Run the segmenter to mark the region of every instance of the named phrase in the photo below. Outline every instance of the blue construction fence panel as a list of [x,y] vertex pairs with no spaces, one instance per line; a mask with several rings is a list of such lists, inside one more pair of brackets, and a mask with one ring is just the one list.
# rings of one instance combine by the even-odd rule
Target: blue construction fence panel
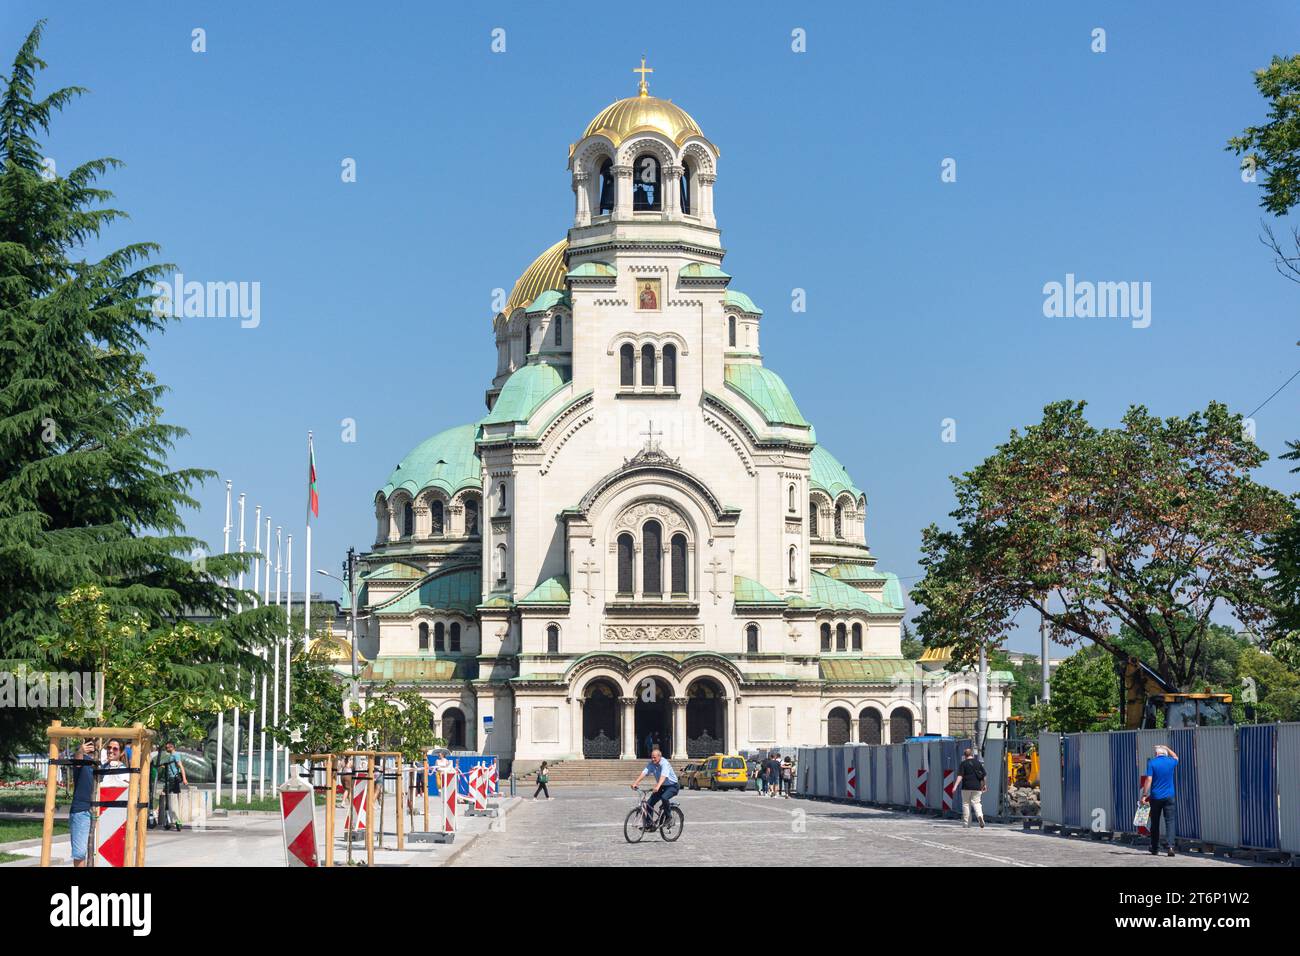
[[[498,762],[498,758],[494,755],[456,755],[447,758],[454,765],[458,772],[457,784],[458,794],[462,796],[469,796],[469,777],[470,769],[475,766],[490,766]],[[430,795],[436,795],[440,793],[436,776],[432,769],[437,759],[436,755],[428,755],[428,762],[430,769],[429,781]]]
[[1107,739],[1109,755],[1112,798],[1111,809],[1111,831],[1133,833],[1133,817],[1137,806],[1139,779],[1137,763],[1137,737],[1135,731],[1110,732]]
[[1229,848],[1241,845],[1238,765],[1236,749],[1237,739],[1237,728],[1230,726],[1197,728],[1196,733],[1196,771],[1201,840]]
[[1197,728],[1171,729],[1170,736],[1170,745],[1179,758],[1175,773],[1175,792],[1174,819],[1177,837],[1192,839],[1201,839],[1200,812],[1200,799],[1197,776]]
[[1238,729],[1238,754],[1241,846],[1249,848],[1275,850],[1279,848],[1279,827],[1277,797],[1277,772],[1275,754],[1277,728],[1275,724],[1242,725]]
[[1080,734],[1069,734],[1064,737],[1064,770],[1062,798],[1063,822],[1066,826],[1081,827],[1081,789]]
[[1044,731],[1039,734],[1038,750],[1040,758],[1040,787],[1041,817],[1044,822],[1059,825],[1063,823],[1062,806],[1061,742],[1060,735],[1052,732]]

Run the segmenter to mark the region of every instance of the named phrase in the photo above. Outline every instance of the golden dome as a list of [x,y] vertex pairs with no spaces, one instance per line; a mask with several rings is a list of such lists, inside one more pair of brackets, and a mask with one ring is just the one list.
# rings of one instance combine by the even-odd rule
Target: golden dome
[[521,275],[514,286],[504,310],[504,315],[509,316],[519,307],[526,307],[543,292],[549,289],[565,290],[567,239],[562,239],[541,253]]
[[690,136],[703,136],[702,130],[688,113],[668,100],[643,94],[618,101],[603,109],[588,125],[581,139],[597,134],[606,135],[615,146],[637,132],[652,131],[661,133],[680,146]]

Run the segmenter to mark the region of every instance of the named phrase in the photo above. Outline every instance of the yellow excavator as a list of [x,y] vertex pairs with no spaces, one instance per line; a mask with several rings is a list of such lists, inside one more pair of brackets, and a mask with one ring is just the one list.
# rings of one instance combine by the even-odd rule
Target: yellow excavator
[[990,737],[1004,739],[1006,750],[1007,782],[1009,786],[1037,786],[1039,782],[1039,759],[1035,740],[1024,735],[1023,730],[1023,716],[1010,716],[1004,721],[990,721],[986,739]]
[[1151,729],[1160,726],[1171,729],[1232,724],[1232,695],[1221,693],[1188,693],[1179,691],[1135,656],[1115,661],[1119,679],[1125,729]]

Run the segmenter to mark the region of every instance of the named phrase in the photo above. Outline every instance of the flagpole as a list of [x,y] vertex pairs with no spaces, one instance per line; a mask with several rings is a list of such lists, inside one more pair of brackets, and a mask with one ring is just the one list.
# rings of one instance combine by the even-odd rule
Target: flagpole
[[[217,749],[215,765],[216,795],[216,804],[221,802],[224,741],[224,707],[218,711],[217,720]],[[225,520],[223,529],[224,543],[223,554],[228,554],[230,545],[232,502],[232,481],[226,480],[226,489]],[[225,586],[229,586],[229,577],[227,577]]]
[[[273,697],[272,720],[278,727],[280,723],[280,645],[278,639],[274,642]],[[281,604],[282,542],[282,526],[276,526],[276,556],[275,571],[276,575],[275,598],[275,605],[278,610]],[[273,786],[279,778],[278,771],[279,745],[273,738],[272,745],[272,765],[271,778]]]
[[304,615],[305,625],[304,650],[309,652],[311,645],[311,618],[310,591],[312,567],[312,527],[311,523],[312,495],[315,480],[314,469],[314,452],[312,440],[312,433],[309,429],[308,438],[309,464],[309,489],[306,528],[306,562],[304,568]]
[[[259,760],[259,798],[265,798],[266,780],[266,723],[268,678],[264,668],[261,678],[261,688]],[[271,563],[270,556],[271,519],[267,516],[264,543],[266,558],[263,564],[263,586],[262,607],[269,605],[269,594]],[[261,652],[264,662],[267,658],[267,651],[264,647]]]
[[[231,799],[232,805],[237,802],[238,791],[237,782],[239,750],[239,739],[241,722],[238,702],[234,709],[234,717],[232,725],[233,740],[232,753],[232,762]],[[239,535],[238,546],[240,555],[245,554],[245,493],[241,493],[238,498],[239,514]],[[244,583],[244,573],[242,561],[238,577],[238,591],[242,594]],[[239,687],[239,669],[237,665],[236,684],[236,693]],[[242,600],[237,603],[237,613],[242,614]]]
[[[293,570],[292,572],[293,536],[291,532],[287,537],[287,577],[285,601],[286,625],[285,641],[284,694],[284,711],[287,720],[290,711],[291,701],[291,670],[292,628],[291,623]],[[285,761],[286,779],[289,779],[291,752],[286,748]]]
[[[250,706],[248,714],[248,722],[246,744],[246,802],[252,803],[254,756],[254,731],[258,694],[257,674],[250,674]],[[258,607],[258,587],[260,582],[261,522],[261,508],[260,504],[255,507],[255,534],[252,585],[254,608]]]

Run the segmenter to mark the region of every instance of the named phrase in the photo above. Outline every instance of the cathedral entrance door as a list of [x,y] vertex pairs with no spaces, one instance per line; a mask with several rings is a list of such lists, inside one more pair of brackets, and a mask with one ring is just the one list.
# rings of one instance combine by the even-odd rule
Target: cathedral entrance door
[[603,679],[597,679],[587,686],[584,693],[583,714],[583,757],[587,759],[618,759],[620,752],[620,743],[618,704],[619,690],[613,683]]
[[727,736],[725,722],[726,714],[725,691],[719,683],[711,678],[699,678],[687,688],[687,756],[694,759],[704,758],[716,753],[725,753]]
[[657,678],[645,678],[637,682],[634,712],[635,720],[635,752],[638,758],[648,758],[653,745],[658,744],[665,756],[672,756],[671,688],[663,681]]

